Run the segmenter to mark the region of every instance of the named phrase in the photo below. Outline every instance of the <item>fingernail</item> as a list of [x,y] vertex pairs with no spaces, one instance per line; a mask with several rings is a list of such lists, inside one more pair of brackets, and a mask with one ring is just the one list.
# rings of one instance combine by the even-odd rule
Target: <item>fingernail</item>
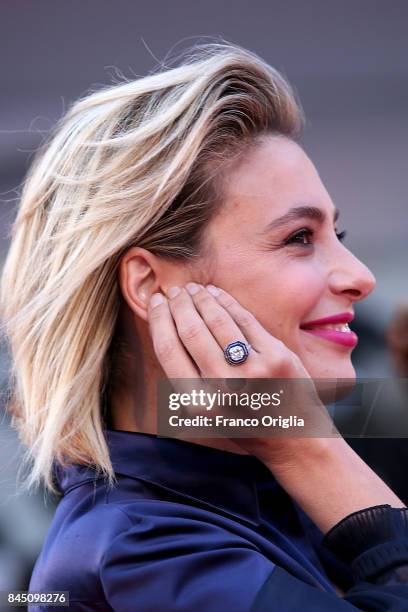
[[218,288],[213,285],[209,284],[210,285],[206,285],[206,289],[213,295],[216,296],[220,294],[220,292]]
[[167,294],[169,298],[173,298],[179,294],[180,292],[180,288],[176,286],[172,286],[174,287],[169,288],[167,292]]
[[192,295],[196,294],[201,288],[198,284],[193,282],[190,282],[186,284],[186,288],[189,294]]
[[164,302],[164,298],[162,294],[160,293],[155,293],[151,296],[150,300],[150,304],[151,308],[153,308]]

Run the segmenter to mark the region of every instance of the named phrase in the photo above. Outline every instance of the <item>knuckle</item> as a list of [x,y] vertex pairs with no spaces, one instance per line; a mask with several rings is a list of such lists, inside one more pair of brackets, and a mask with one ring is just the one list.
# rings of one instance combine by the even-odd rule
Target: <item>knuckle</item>
[[254,378],[269,378],[270,374],[270,370],[267,366],[266,364],[262,363],[257,366],[253,375]]
[[227,323],[228,319],[229,318],[220,312],[217,312],[208,318],[208,322],[209,326],[215,330],[216,329],[224,327]]
[[163,339],[157,342],[156,348],[156,352],[157,356],[162,363],[167,362],[173,358],[175,351],[175,343],[169,339]]
[[189,341],[194,340],[199,337],[202,333],[202,325],[198,323],[191,323],[181,327],[179,331],[180,337],[185,341]]
[[279,372],[284,374],[288,372],[292,369],[293,365],[293,357],[290,352],[286,349],[279,352],[280,353],[276,356],[275,367]]
[[239,325],[244,328],[248,328],[248,327],[252,326],[255,320],[255,316],[251,313],[248,311],[244,310],[239,312],[236,315],[236,320],[238,324]]
[[214,367],[214,364],[207,361],[203,365],[203,372],[205,372],[206,379],[207,378],[217,380],[218,385],[217,388],[219,388],[220,381],[223,377],[224,373],[224,370],[220,367]]
[[149,316],[151,321],[155,321],[159,320],[162,316],[163,312],[161,306],[163,305],[158,305],[160,306],[157,306],[153,309],[149,310]]
[[222,298],[222,304],[226,309],[231,308],[235,306],[236,304],[236,300],[230,296],[228,295],[223,295]]
[[246,370],[247,374],[249,378],[268,378],[270,374],[270,371],[265,362],[259,360],[259,361],[248,364]]

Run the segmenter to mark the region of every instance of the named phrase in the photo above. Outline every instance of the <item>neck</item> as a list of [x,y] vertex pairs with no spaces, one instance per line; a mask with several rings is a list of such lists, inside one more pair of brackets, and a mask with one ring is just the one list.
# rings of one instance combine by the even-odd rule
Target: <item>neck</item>
[[[157,382],[167,377],[155,356],[147,323],[137,321],[137,329],[128,321],[126,328],[126,317],[133,316],[128,312],[122,319],[121,334],[121,343],[126,346],[126,353],[121,357],[120,370],[125,372],[126,376],[122,376],[120,382],[114,385],[109,399],[111,427],[116,430],[123,430],[135,432],[157,434]],[[183,438],[183,440],[239,454],[249,454],[229,438]]]

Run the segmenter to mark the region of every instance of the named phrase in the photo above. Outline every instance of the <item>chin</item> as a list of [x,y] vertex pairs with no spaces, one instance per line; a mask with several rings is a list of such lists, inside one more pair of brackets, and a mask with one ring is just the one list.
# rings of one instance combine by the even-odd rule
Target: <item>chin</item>
[[356,378],[356,374],[354,366],[352,362],[350,350],[340,352],[336,354],[325,352],[312,352],[305,350],[294,350],[302,362],[311,377],[315,379]]
[[322,364],[310,364],[305,366],[315,383],[316,389],[320,398],[323,403],[328,404],[336,402],[348,396],[354,389],[356,382],[356,374],[355,369],[349,357],[347,360],[338,360],[331,365],[327,362],[322,368]]

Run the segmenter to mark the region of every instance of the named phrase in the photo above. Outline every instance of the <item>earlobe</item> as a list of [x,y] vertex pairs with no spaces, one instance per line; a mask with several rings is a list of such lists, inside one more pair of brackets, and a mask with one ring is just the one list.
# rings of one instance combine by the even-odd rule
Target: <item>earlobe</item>
[[138,290],[137,288],[133,290],[129,287],[124,292],[122,289],[122,296],[128,307],[135,315],[145,321],[147,321],[147,317],[148,299],[147,294],[143,291]]
[[129,308],[133,313],[137,317],[142,320],[146,322],[148,321],[148,309],[150,294],[149,290],[134,287],[133,290],[131,287],[123,296],[124,300],[126,301]]
[[147,322],[148,318],[147,313],[148,308],[148,304],[150,297],[145,289],[139,288],[136,292],[139,299],[139,304],[137,304],[137,308],[136,312],[140,318]]

